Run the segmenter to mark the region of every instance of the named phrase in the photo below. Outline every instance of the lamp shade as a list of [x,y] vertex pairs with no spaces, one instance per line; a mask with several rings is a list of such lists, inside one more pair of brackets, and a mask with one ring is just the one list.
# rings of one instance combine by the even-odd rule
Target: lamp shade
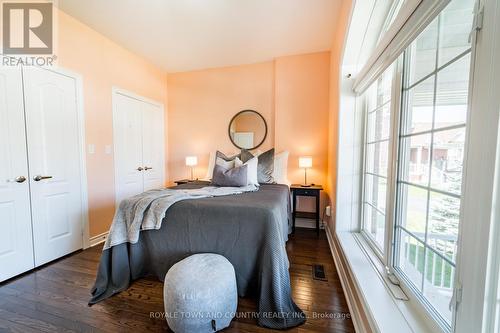
[[197,157],[198,156],[187,156],[185,160],[186,167],[187,166],[196,166],[198,162]]
[[299,167],[302,168],[311,168],[312,166],[312,157],[299,157]]

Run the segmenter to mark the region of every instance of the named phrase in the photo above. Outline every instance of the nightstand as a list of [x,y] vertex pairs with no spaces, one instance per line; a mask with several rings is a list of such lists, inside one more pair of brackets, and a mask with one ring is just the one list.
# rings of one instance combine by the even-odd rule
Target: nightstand
[[180,185],[190,183],[195,181],[196,180],[185,179],[181,179],[183,180],[178,180],[173,182],[177,184],[175,185]]
[[[313,185],[305,187],[299,184],[292,184],[290,188],[292,193],[292,214],[293,224],[292,233],[296,232],[295,231],[295,221],[296,217],[303,218],[316,219],[316,229],[318,236],[319,234],[320,206],[320,192],[324,188],[320,185]],[[297,196],[315,197],[315,212],[301,212],[296,210],[296,206]]]

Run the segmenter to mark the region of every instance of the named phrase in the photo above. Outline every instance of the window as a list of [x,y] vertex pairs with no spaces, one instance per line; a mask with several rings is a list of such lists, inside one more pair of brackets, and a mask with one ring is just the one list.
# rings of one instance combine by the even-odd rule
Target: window
[[[395,274],[436,320],[443,327],[449,330],[452,325],[453,315],[449,305],[453,296],[461,200],[466,128],[469,93],[469,74],[471,67],[471,47],[468,36],[472,28],[474,0],[452,0],[448,6],[436,17],[405,51],[398,61],[387,69],[367,90],[362,97],[365,103],[364,159],[362,198],[362,232],[385,264],[392,267]],[[396,157],[391,154],[397,151],[397,165],[390,164]],[[394,87],[394,82],[402,82]]]
[[386,221],[386,204],[390,139],[391,117],[391,101],[392,83],[394,70],[392,66],[381,75],[381,76],[367,91],[365,95],[366,107],[365,148],[365,162],[363,182],[364,186],[363,197],[363,231],[375,246],[376,250],[383,256],[385,243]]
[[399,158],[396,199],[394,266],[414,292],[444,326],[450,328],[453,316],[449,306],[453,292],[457,250],[458,228],[460,221],[461,187],[469,88],[469,75],[471,63],[471,46],[468,40],[473,18],[474,0],[454,0],[444,10],[420,35],[405,52],[404,56],[401,119],[399,131]]
[[392,4],[381,31],[378,41],[380,41],[380,40],[384,35],[391,27],[399,13],[403,5],[404,3],[405,5],[406,0],[395,0]]

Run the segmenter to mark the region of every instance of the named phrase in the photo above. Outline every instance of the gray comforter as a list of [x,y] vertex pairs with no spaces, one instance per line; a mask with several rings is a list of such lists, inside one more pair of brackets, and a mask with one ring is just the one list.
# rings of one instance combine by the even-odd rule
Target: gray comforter
[[[258,325],[281,330],[301,324],[305,321],[305,315],[292,300],[289,274],[288,270],[289,266],[285,245],[290,229],[290,208],[289,191],[287,185],[262,185],[258,191],[228,196],[197,199],[177,202],[167,212],[161,228],[157,230],[145,230],[140,233],[138,242],[134,244],[124,243],[103,251],[91,299],[88,304],[96,303],[126,289],[133,280],[152,275],[163,281],[166,273],[172,265],[186,257],[196,253],[215,253],[225,256],[235,267],[239,297],[252,296],[258,298]],[[177,188],[197,188],[206,186],[206,183],[181,185]]]

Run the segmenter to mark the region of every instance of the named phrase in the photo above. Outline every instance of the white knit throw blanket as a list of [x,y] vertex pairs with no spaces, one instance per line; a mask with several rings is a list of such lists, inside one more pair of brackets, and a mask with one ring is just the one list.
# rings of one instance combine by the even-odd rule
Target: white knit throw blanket
[[244,187],[217,187],[209,186],[198,189],[165,189],[151,190],[122,200],[116,212],[106,241],[103,250],[126,242],[135,243],[138,241],[140,230],[160,229],[164,217],[168,209],[175,203],[182,200],[203,198],[221,196],[239,194],[246,192],[256,191],[259,188],[253,185],[249,185]]

